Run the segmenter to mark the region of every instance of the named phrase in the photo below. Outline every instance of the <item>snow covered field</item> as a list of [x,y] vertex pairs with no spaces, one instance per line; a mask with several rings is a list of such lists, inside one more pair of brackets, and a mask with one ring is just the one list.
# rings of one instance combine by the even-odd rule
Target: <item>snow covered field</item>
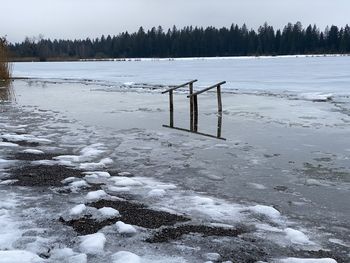
[[[41,79],[14,80],[12,101],[0,102],[0,262],[289,262],[348,262],[350,258],[349,219],[350,159],[350,75],[346,69],[350,64],[349,57],[329,57],[325,58],[299,58],[108,62],[40,63],[15,64],[15,76]],[[168,85],[180,83],[191,78],[201,79],[200,86],[224,80],[228,82],[223,98],[224,105],[222,135],[224,141],[164,128],[161,124],[168,124],[168,97],[159,93]],[[217,121],[215,95],[208,93],[199,98],[199,131],[215,134]],[[184,89],[175,95],[175,122],[177,126],[188,128],[188,103]]]

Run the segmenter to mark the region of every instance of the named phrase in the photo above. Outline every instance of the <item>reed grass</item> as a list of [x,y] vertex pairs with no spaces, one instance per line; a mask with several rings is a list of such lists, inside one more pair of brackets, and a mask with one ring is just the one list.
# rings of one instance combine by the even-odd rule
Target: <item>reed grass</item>
[[10,80],[11,79],[12,67],[11,63],[9,61],[9,53],[7,47],[7,42],[5,38],[1,37],[0,38],[0,81],[5,82]]
[[9,57],[9,52],[7,46],[7,42],[5,38],[4,37],[0,37],[0,102],[3,101],[11,101],[15,98],[11,80],[12,66],[9,60],[10,56]]

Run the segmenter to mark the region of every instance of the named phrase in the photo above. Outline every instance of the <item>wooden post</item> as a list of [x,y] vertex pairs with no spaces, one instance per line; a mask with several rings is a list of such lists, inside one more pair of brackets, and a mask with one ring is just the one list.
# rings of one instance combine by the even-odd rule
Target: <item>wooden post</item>
[[217,138],[221,138],[222,123],[222,115],[220,114],[218,114],[218,121],[217,134]]
[[219,84],[217,87],[217,92],[218,108],[218,114],[221,115],[222,113],[222,107],[221,92],[221,87]]
[[171,91],[173,90],[169,91],[169,100],[170,116],[170,127],[173,127],[174,125],[174,111],[173,96],[173,91]]
[[194,95],[193,97],[194,113],[194,131],[197,132],[198,130],[198,106],[197,95]]
[[[193,114],[194,108],[193,101],[193,97],[190,97],[190,130],[193,131],[194,127],[194,112]],[[193,83],[190,83],[189,86],[189,95],[192,95],[193,93]]]

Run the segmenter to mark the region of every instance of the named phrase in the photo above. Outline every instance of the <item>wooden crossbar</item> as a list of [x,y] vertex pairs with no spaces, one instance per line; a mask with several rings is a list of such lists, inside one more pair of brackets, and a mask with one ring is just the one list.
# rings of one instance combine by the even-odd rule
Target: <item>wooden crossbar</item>
[[216,84],[209,87],[196,92],[187,96],[187,98],[191,98],[190,97],[198,95],[207,91],[214,88],[222,85],[226,83],[226,81],[222,81],[222,82]]
[[169,93],[167,92],[173,91],[177,89],[181,88],[194,83],[198,81],[197,79],[190,81],[180,85],[170,88],[167,90],[162,92],[162,94]]

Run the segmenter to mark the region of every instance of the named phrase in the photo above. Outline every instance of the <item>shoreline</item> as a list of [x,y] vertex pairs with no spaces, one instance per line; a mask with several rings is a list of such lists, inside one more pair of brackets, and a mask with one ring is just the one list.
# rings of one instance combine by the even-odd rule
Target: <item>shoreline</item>
[[9,61],[12,63],[17,62],[44,62],[42,63],[49,62],[94,62],[105,61],[103,62],[110,61],[118,62],[139,61],[175,61],[206,60],[216,60],[223,59],[221,60],[232,59],[258,59],[281,58],[288,58],[319,57],[345,57],[350,56],[350,53],[342,54],[336,54],[327,53],[323,54],[304,54],[282,55],[276,55],[246,56],[224,56],[202,57],[164,57],[156,58],[158,57],[144,58],[87,58],[83,59],[75,58],[48,58],[41,61],[39,57],[27,58],[13,58]]

